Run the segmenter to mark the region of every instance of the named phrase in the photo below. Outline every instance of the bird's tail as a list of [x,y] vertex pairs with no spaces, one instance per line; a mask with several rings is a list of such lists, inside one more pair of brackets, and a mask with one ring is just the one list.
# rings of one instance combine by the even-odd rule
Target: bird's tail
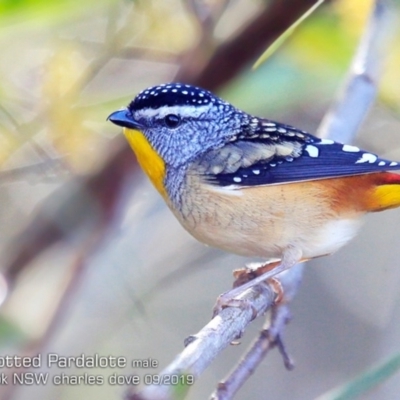
[[375,183],[370,196],[367,201],[368,211],[374,212],[377,211],[382,211],[388,209],[395,208],[400,206],[400,175],[398,174],[387,172],[382,173],[373,174],[376,179],[374,183]]

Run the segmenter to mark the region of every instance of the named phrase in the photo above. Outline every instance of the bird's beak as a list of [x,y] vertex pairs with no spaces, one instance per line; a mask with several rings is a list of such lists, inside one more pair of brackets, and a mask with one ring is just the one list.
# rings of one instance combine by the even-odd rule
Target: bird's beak
[[132,115],[129,110],[125,108],[126,109],[119,110],[114,112],[108,116],[107,120],[109,120],[113,123],[119,126],[130,129],[138,130],[142,130],[144,128],[141,124],[134,120]]

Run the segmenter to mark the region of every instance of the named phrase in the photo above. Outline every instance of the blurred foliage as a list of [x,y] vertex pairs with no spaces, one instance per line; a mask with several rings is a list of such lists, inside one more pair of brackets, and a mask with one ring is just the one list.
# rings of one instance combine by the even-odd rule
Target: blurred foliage
[[9,346],[23,345],[23,343],[27,340],[27,336],[12,322],[0,315],[0,338],[1,348],[6,348]]
[[395,354],[394,356],[369,370],[364,372],[354,379],[338,388],[336,388],[329,392],[317,398],[316,400],[352,400],[358,398],[362,395],[378,386],[398,372],[400,368],[400,354]]
[[299,18],[284,32],[270,45],[255,63],[253,66],[253,69],[256,69],[269,58],[272,54],[276,52],[283,43],[295,32],[296,28],[308,18],[325,0],[319,0],[311,7]]
[[[16,24],[20,23],[29,24],[36,24],[42,22],[49,24],[64,22],[66,17],[70,18],[82,13],[82,5],[73,0],[62,0],[50,3],[44,0],[0,0],[0,12],[2,24]],[[84,3],[91,8],[95,8],[102,4],[106,4],[110,0],[93,1],[95,0],[89,0]]]

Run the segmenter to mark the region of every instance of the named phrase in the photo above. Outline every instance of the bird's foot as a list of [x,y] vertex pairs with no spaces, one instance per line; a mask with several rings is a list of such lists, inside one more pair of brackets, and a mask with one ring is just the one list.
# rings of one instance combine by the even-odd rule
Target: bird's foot
[[256,268],[247,267],[243,269],[234,272],[235,279],[234,288],[226,292],[219,296],[213,310],[213,317],[217,315],[221,310],[227,307],[238,307],[244,309],[251,308],[253,320],[258,314],[258,312],[249,300],[237,298],[248,289],[253,288],[257,285],[264,282],[269,284],[275,296],[273,302],[274,305],[284,302],[284,291],[281,282],[274,276],[288,269],[302,260],[302,254],[301,250],[295,247],[288,247],[283,254],[282,260],[269,262]]

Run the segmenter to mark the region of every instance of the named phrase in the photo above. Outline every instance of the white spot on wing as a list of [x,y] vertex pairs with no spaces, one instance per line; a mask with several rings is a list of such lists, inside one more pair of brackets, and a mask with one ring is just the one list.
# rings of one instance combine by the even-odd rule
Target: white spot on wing
[[254,173],[252,174],[259,175],[260,174],[260,170],[256,169],[255,169],[251,171]]
[[380,166],[383,166],[387,163],[385,161],[381,161],[377,164]]
[[391,166],[396,166],[399,164],[396,162],[392,162],[388,165]]
[[315,158],[319,156],[319,149],[315,146],[311,145],[307,145],[305,149],[305,150],[309,155],[310,157]]
[[342,151],[347,152],[358,152],[361,150],[358,147],[349,145],[343,145],[342,150]]
[[377,156],[373,154],[369,153],[364,153],[361,158],[356,161],[356,164],[361,163],[372,163],[376,162],[377,158]]
[[321,139],[321,141],[317,144],[334,144],[335,142],[333,140],[329,139]]
[[239,177],[234,177],[233,180],[234,182],[239,183],[243,180]]

